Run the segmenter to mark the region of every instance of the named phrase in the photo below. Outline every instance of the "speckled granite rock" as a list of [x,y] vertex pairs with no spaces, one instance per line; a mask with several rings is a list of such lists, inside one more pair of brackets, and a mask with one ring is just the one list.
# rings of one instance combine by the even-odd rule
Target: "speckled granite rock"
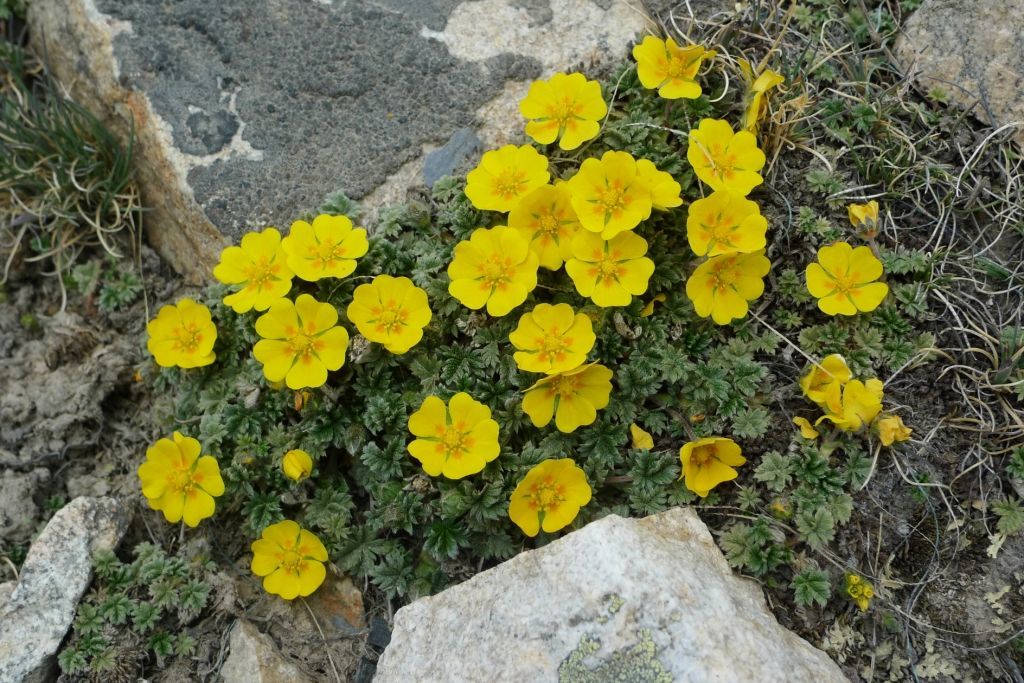
[[119,502],[111,498],[77,498],[57,512],[31,546],[13,590],[5,601],[0,602],[0,681],[28,683],[53,680],[56,652],[73,620],[78,603],[91,581],[93,555],[100,550],[112,550],[120,542],[127,525],[127,516]]
[[437,595],[414,602],[397,612],[392,640],[379,661],[375,683],[403,683],[413,676],[419,681],[612,681],[826,683],[848,680],[826,655],[778,624],[766,606],[758,585],[734,576],[706,527],[690,508],[677,508],[639,521],[608,516],[535,551],[526,552]]
[[[375,0],[348,2],[325,0],[175,0],[34,0],[28,5],[32,37],[59,79],[70,87],[74,96],[124,134],[132,124],[137,134],[136,152],[150,241],[175,268],[197,281],[205,279],[222,246],[249,228],[272,224],[285,228],[299,212],[316,208],[325,196],[339,190],[370,203],[400,200],[409,182],[422,182],[423,155],[444,144],[459,128],[476,127],[486,145],[508,134],[487,134],[489,126],[505,132],[513,126],[508,104],[525,92],[526,82],[549,71],[623,58],[632,39],[647,23],[639,4],[625,0]],[[507,106],[487,107],[497,98]]]
[[293,664],[284,659],[268,636],[260,632],[254,625],[247,621],[238,621],[232,629],[229,644],[229,653],[221,670],[221,674],[225,683],[309,683],[310,679]]
[[[996,127],[1013,122],[1024,122],[1024,3],[1019,0],[976,0],[966,3],[962,0],[925,0],[905,24],[904,33],[896,44],[897,54],[903,65],[924,90],[940,88],[954,101],[970,109],[976,117]],[[1015,138],[1024,145],[1024,124],[1016,129]]]

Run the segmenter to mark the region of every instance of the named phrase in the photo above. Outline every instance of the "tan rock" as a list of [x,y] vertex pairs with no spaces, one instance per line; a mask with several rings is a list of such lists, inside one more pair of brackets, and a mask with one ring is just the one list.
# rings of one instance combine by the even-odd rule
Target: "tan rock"
[[233,627],[229,644],[229,653],[221,670],[221,674],[225,683],[308,683],[310,680],[297,666],[283,658],[270,638],[248,621],[240,620]]

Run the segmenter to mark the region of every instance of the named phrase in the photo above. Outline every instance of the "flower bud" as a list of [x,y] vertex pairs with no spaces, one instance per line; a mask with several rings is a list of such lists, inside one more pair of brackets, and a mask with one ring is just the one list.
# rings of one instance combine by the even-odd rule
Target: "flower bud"
[[289,451],[283,456],[281,465],[284,475],[292,480],[297,482],[309,477],[312,472],[313,466],[313,462],[311,457],[306,451],[295,449]]

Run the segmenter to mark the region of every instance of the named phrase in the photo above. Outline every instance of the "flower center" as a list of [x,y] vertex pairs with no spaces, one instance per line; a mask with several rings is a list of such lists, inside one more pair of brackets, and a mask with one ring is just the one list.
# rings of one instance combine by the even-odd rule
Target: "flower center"
[[538,224],[539,232],[544,235],[553,238],[557,235],[560,226],[557,218],[552,213],[545,213],[539,217]]
[[342,243],[336,243],[332,240],[327,240],[317,246],[310,246],[310,252],[316,266],[321,269],[331,268],[338,262],[345,259],[347,250]]
[[179,462],[170,471],[167,476],[168,488],[176,493],[181,494],[188,495],[196,488],[197,484],[191,468],[183,463]]
[[735,231],[736,227],[736,222],[732,216],[719,214],[709,217],[708,223],[702,223],[704,240],[713,240],[718,243],[731,244],[732,235]]
[[290,573],[299,574],[302,563],[302,556],[293,548],[290,547],[285,549],[285,551],[281,557],[280,566],[285,572]]
[[597,188],[596,193],[597,199],[595,208],[606,217],[611,216],[618,217],[628,206],[632,198],[628,193],[628,187],[624,186],[621,181],[617,180],[608,184],[602,188]]
[[554,376],[551,380],[547,388],[547,392],[549,396],[553,397],[557,396],[562,399],[570,399],[578,393],[579,379],[579,375],[571,376]]
[[554,102],[548,107],[548,117],[558,122],[560,128],[566,127],[569,121],[577,118],[580,105],[572,97],[564,96],[561,99]]
[[672,56],[669,60],[667,66],[667,75],[671,78],[678,78],[692,80],[696,73],[696,60],[686,56],[677,54]]
[[315,337],[300,333],[289,339],[292,353],[305,361],[315,356],[323,344]]
[[546,512],[556,510],[560,504],[566,500],[564,493],[565,487],[564,485],[556,483],[553,478],[549,476],[542,481],[531,485],[527,494],[530,507],[540,512]]
[[564,359],[567,351],[572,343],[572,338],[560,337],[557,329],[553,329],[544,337],[536,339],[535,343],[538,349],[538,360],[542,362],[560,361]]
[[473,444],[473,440],[467,432],[461,430],[459,425],[449,425],[445,429],[440,438],[440,446],[443,450],[446,458],[459,458],[464,454],[469,451]]
[[712,445],[707,445],[703,446],[700,446],[694,449],[691,456],[691,462],[698,467],[706,467],[715,457],[715,447]]
[[842,275],[834,275],[833,277],[835,288],[835,292],[839,294],[844,294],[848,297],[851,297],[858,293],[859,277],[859,272],[849,272]]
[[188,353],[194,353],[199,344],[201,343],[203,336],[195,322],[190,322],[183,325],[176,329],[175,344],[176,350]]
[[714,267],[708,275],[708,286],[717,292],[722,293],[732,286],[739,276],[739,272],[732,258]]
[[705,155],[707,161],[711,168],[712,172],[722,178],[730,178],[733,176],[737,162],[735,154],[729,152],[727,145],[717,144],[712,144]]
[[510,200],[520,195],[524,187],[526,182],[524,173],[517,169],[506,169],[503,174],[496,179],[494,187],[496,193],[503,199]]
[[270,287],[272,281],[276,279],[275,275],[279,269],[278,265],[273,263],[265,256],[261,256],[258,260],[251,263],[245,270],[245,274],[247,278],[247,286],[262,290]]
[[485,285],[491,288],[499,288],[511,282],[513,274],[514,268],[511,258],[498,253],[492,253],[481,266],[482,274],[482,278]]
[[397,302],[391,300],[382,306],[374,308],[372,312],[376,319],[376,327],[379,331],[394,334],[400,331],[406,324],[408,316],[408,312],[400,307]]

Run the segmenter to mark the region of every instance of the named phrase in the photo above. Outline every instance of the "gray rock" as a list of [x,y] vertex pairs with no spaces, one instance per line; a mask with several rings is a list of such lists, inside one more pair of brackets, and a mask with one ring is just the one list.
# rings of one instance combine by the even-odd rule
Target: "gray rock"
[[0,583],[0,611],[2,611],[5,604],[16,586],[16,582],[12,581]]
[[233,626],[229,646],[230,652],[221,670],[221,674],[225,683],[304,683],[310,680],[298,667],[284,659],[268,636],[258,631],[254,625],[247,621],[240,620]]
[[[903,33],[896,45],[896,53],[905,68],[925,91],[939,88],[953,101],[971,110],[974,115],[994,127],[1016,122],[1024,124],[1024,3],[1019,0],[973,0],[966,9],[963,0],[925,0],[906,22]],[[1015,138],[1024,145],[1024,125],[1016,127]]]
[[31,35],[57,77],[123,136],[134,124],[138,175],[148,211],[146,221],[150,241],[171,264],[194,280],[206,280],[223,244],[255,226],[287,227],[301,212],[315,209],[328,194],[339,190],[356,199],[365,197],[392,177],[401,182],[420,173],[400,173],[409,164],[423,165],[422,153],[446,141],[456,130],[486,121],[489,102],[525,92],[525,82],[547,72],[626,57],[628,43],[645,25],[645,16],[629,1],[551,0],[542,3],[519,0],[378,0],[373,2],[206,0],[35,0],[28,6]]
[[39,484],[49,479],[49,470],[41,467],[26,473],[19,473],[9,470],[0,475],[0,539],[11,541],[23,541],[30,536],[35,527],[39,510],[33,499]]
[[779,625],[766,606],[758,585],[734,576],[707,529],[691,508],[678,508],[639,521],[608,516],[535,551],[526,552],[437,595],[414,602],[397,612],[392,640],[379,661],[375,683],[405,682],[414,671],[418,680],[513,681],[536,680],[813,682],[846,681],[838,666],[823,653]]
[[92,573],[92,556],[101,550],[112,550],[119,542],[127,526],[127,516],[119,502],[110,498],[77,498],[57,512],[31,546],[21,570],[17,584],[7,600],[0,604],[0,681],[17,681],[28,683],[50,680],[55,664],[55,655],[71,624],[79,601],[89,585]]
[[429,153],[425,156],[423,166],[423,182],[428,187],[432,187],[434,183],[442,177],[451,175],[466,161],[479,153],[483,143],[471,128],[459,128],[451,137],[447,143],[440,148]]

